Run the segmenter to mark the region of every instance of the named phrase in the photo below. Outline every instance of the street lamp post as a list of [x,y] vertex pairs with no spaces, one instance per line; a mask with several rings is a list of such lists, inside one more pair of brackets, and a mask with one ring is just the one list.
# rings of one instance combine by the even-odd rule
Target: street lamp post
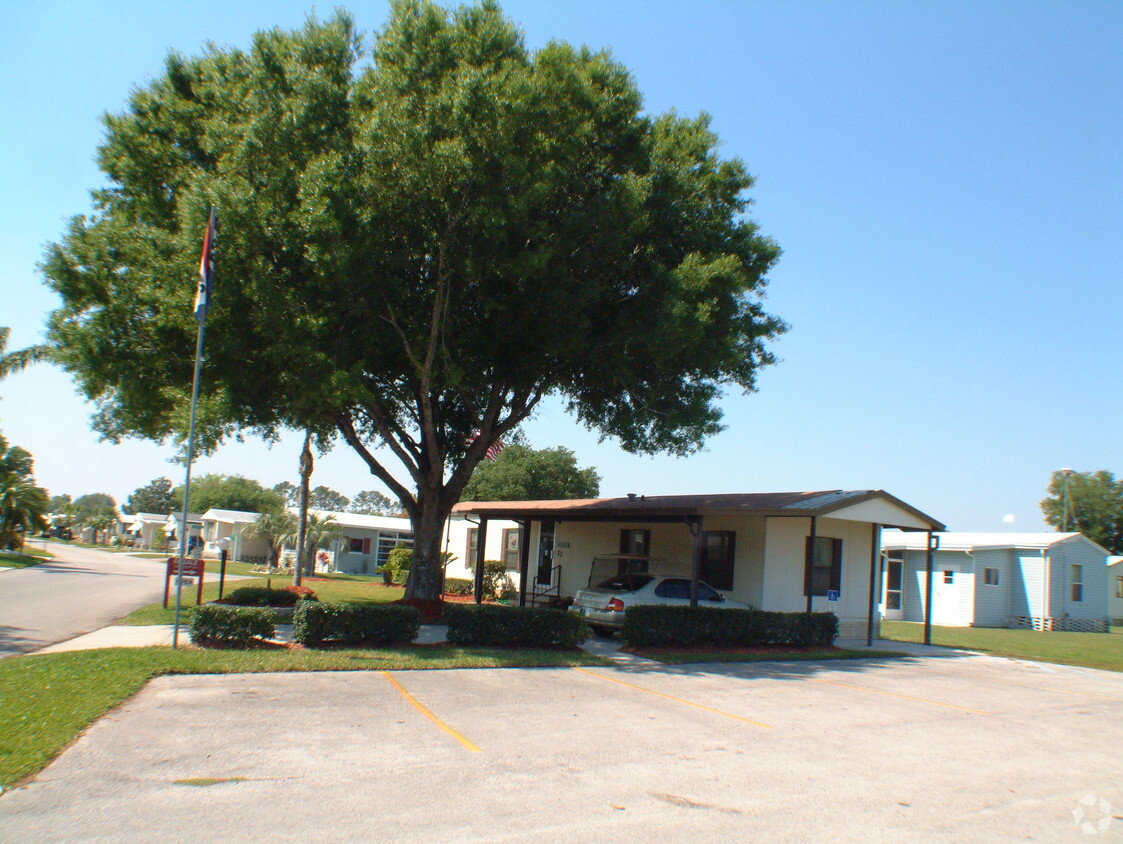
[[1062,498],[1062,521],[1061,532],[1067,532],[1069,519],[1071,511],[1070,482],[1076,471],[1071,468],[1064,468],[1060,470],[1063,477]]

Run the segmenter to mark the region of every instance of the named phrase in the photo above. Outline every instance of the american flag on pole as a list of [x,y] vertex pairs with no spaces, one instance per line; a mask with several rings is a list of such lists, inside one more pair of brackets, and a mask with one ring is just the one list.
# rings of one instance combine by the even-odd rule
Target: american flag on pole
[[[485,453],[485,457],[489,460],[493,461],[497,459],[499,455],[506,446],[501,440],[497,440],[490,445]],[[467,438],[466,445],[470,445],[476,441],[480,435],[480,431],[477,429]]]
[[194,304],[194,316],[201,325],[205,320],[212,293],[214,253],[217,231],[217,223],[216,208],[212,204],[209,220],[204,239],[200,264],[200,276]]

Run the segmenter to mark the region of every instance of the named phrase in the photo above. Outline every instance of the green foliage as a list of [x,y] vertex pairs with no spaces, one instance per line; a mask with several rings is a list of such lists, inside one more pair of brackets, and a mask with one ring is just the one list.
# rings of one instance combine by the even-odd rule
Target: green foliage
[[403,545],[399,545],[391,550],[387,558],[387,564],[395,570],[404,571],[408,571],[412,565],[413,553],[411,549]]
[[315,509],[341,512],[347,510],[350,500],[344,495],[321,484],[310,491],[309,506]]
[[398,516],[402,511],[402,505],[398,502],[394,501],[382,493],[374,490],[365,490],[356,494],[355,498],[351,500],[349,510],[354,513],[368,515],[375,515],[391,517]]
[[630,646],[689,646],[708,645],[731,647],[752,647],[774,645],[802,647],[830,646],[838,636],[838,618],[832,613],[785,613],[746,609],[722,609],[706,607],[651,605],[637,605],[626,609],[622,637]]
[[306,645],[315,646],[326,642],[383,645],[410,643],[417,637],[420,626],[420,614],[415,607],[400,605],[356,605],[337,603],[302,602],[297,607],[294,614],[294,641]]
[[302,596],[287,588],[272,588],[257,586],[245,586],[233,590],[224,597],[224,602],[232,605],[256,607],[293,607]]
[[[199,57],[169,56],[164,72],[133,91],[124,110],[109,116],[97,159],[108,183],[43,258],[43,273],[62,301],[49,322],[50,355],[98,406],[95,427],[111,439],[185,435],[195,329],[190,304],[203,224],[213,202],[221,216],[214,299],[208,316],[207,371],[199,406],[199,438],[204,448],[241,429],[271,436],[288,427],[343,437],[413,518],[418,560],[411,570],[409,597],[438,598],[442,523],[489,446],[517,427],[547,395],[564,396],[579,420],[637,453],[691,453],[722,427],[718,401],[723,389],[754,390],[757,371],[774,360],[766,344],[786,327],[762,309],[764,278],[780,251],[747,216],[752,179],[739,159],[721,159],[709,118],[646,114],[631,74],[608,54],[555,42],[531,52],[516,27],[492,2],[448,11],[435,3],[400,0],[364,64],[351,18],[343,12],[294,32],[258,32],[248,50],[212,46]],[[384,454],[401,461],[404,473],[386,468]]]
[[73,501],[74,514],[79,522],[86,525],[97,519],[114,519],[117,514],[117,505],[114,497],[106,493],[91,493],[79,497]]
[[474,584],[472,580],[459,578],[446,578],[444,581],[444,594],[448,595],[463,596],[468,596],[474,594]]
[[521,445],[508,445],[494,461],[484,461],[477,466],[462,495],[463,499],[475,501],[516,501],[596,498],[599,494],[600,477],[594,468],[579,469],[573,452],[565,447],[537,450]]
[[299,506],[299,499],[300,487],[287,481],[283,481],[271,487],[271,491],[276,494],[282,499],[284,506],[294,508]]
[[255,640],[269,640],[275,635],[273,616],[269,610],[239,606],[226,606],[210,604],[196,607],[191,610],[189,634],[192,643],[205,646],[218,645],[246,646]]
[[288,511],[265,512],[243,530],[244,537],[262,539],[270,546],[270,564],[273,568],[278,566],[284,546],[294,542],[297,530],[297,521],[295,516]]
[[[146,485],[137,489],[130,495],[122,509],[126,513],[134,514],[141,513],[168,514],[176,508],[176,498],[173,492],[173,484],[167,477],[161,477],[153,480]],[[182,492],[179,497],[179,505],[182,509]]]
[[1123,554],[1123,480],[1116,480],[1112,472],[1102,470],[1094,472],[1077,472],[1068,477],[1062,470],[1053,473],[1047,490],[1050,495],[1040,503],[1046,521],[1060,530],[1076,531],[1102,546],[1114,555]]
[[29,531],[40,531],[46,529],[49,500],[46,491],[35,484],[33,473],[33,459],[27,451],[17,446],[10,446],[7,440],[0,434],[0,549],[17,550],[22,547],[25,534]]
[[576,647],[589,637],[590,631],[582,617],[566,610],[526,607],[522,608],[486,605],[447,604],[444,609],[444,617],[448,627],[448,641],[463,645],[499,645]]
[[[283,509],[283,499],[276,493],[263,487],[258,481],[237,475],[205,474],[192,479],[189,512],[201,514],[212,508],[261,513],[280,513]],[[173,492],[175,510],[182,512],[184,491],[181,483]]]
[[506,565],[503,561],[491,560],[485,560],[483,564],[484,569],[482,590],[484,595],[491,595],[498,596],[502,590],[510,581],[507,571]]

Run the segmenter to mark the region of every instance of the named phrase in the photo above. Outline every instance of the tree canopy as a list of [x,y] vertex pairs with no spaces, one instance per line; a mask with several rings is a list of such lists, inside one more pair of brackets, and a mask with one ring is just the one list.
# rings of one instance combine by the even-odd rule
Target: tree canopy
[[414,524],[415,556],[406,595],[425,599],[439,597],[441,525],[490,445],[523,422],[546,395],[562,397],[579,421],[637,453],[689,454],[722,427],[718,401],[724,389],[754,390],[758,369],[774,360],[766,344],[786,327],[762,307],[763,279],[780,252],[747,215],[752,180],[741,160],[721,158],[708,116],[648,115],[631,74],[606,52],[554,42],[534,52],[492,1],[450,11],[424,0],[399,0],[369,53],[346,12],[295,31],[260,31],[249,49],[210,47],[200,56],[169,55],[164,72],[134,91],[125,110],[109,116],[97,159],[109,185],[93,193],[94,213],[73,218],[62,240],[48,247],[42,271],[63,302],[49,322],[49,353],[97,404],[95,427],[110,438],[182,435],[186,425],[195,326],[190,308],[203,224],[213,202],[221,218],[199,419],[203,443],[244,430],[272,437],[286,427],[344,440],[404,507]]
[[1053,472],[1047,490],[1049,496],[1040,503],[1047,522],[1061,530],[1077,531],[1104,547],[1112,554],[1123,554],[1123,480],[1116,480],[1112,471],[1101,470],[1094,472],[1075,472],[1070,475],[1063,471]]
[[400,515],[402,511],[402,507],[400,503],[394,501],[384,494],[375,490],[365,490],[360,492],[350,501],[349,512],[368,515],[376,515],[394,517]]
[[117,504],[115,498],[107,493],[90,493],[78,497],[72,502],[73,513],[80,523],[87,525],[94,521],[106,518],[111,519],[115,518],[117,514]]
[[[160,477],[153,480],[146,485],[137,489],[130,495],[122,509],[126,513],[135,514],[140,513],[169,514],[175,507],[176,500],[173,491],[173,482],[165,477]],[[179,499],[182,507],[182,493]]]
[[[262,513],[278,512],[283,509],[283,500],[278,494],[263,487],[258,481],[237,475],[205,474],[192,479],[189,512],[201,514],[212,508]],[[182,484],[176,487],[173,493],[176,510],[181,511],[183,507],[184,488]]]
[[350,501],[348,497],[324,485],[319,485],[310,491],[310,506],[316,509],[334,511],[346,511]]
[[577,499],[596,498],[599,494],[600,478],[594,467],[579,469],[574,453],[565,447],[538,450],[522,445],[509,445],[500,452],[496,460],[479,463],[463,493],[464,499],[478,501]]

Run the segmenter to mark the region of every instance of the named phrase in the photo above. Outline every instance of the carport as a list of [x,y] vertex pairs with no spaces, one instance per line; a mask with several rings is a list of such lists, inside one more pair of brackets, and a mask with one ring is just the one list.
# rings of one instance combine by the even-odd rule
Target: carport
[[[845,582],[847,635],[858,636],[859,605],[853,596],[861,592],[861,614],[867,642],[873,643],[880,580],[880,531],[884,526],[927,533],[927,570],[932,568],[933,533],[944,530],[944,524],[883,490],[829,490],[804,492],[653,496],[632,494],[618,498],[548,501],[460,502],[453,513],[477,517],[480,534],[474,566],[476,602],[482,601],[485,538],[489,520],[511,520],[519,525],[519,606],[538,603],[545,597],[564,596],[560,566],[553,559],[553,533],[564,525],[604,525],[600,548],[604,554],[616,550],[607,531],[622,525],[681,525],[688,535],[692,605],[696,605],[698,583],[706,558],[707,533],[716,527],[734,537],[740,531],[743,551],[734,558],[731,549],[730,570],[745,580],[759,581],[747,598],[757,607],[790,611],[812,611],[816,597],[830,597],[834,612]],[[868,576],[857,577],[854,545],[868,545]],[[531,538],[538,536],[536,581],[530,583]],[[843,567],[843,540],[828,535],[846,533],[849,564]],[[925,642],[930,643],[930,611],[926,611]],[[544,591],[536,583],[543,578],[550,585]],[[792,570],[802,563],[802,576]]]

